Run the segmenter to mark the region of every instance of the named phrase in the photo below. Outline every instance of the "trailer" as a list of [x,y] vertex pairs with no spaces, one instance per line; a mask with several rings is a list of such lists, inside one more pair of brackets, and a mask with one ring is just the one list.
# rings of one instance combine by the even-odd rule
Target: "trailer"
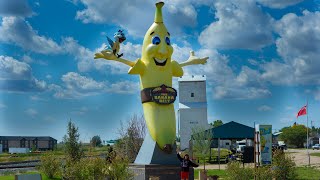
[[12,154],[23,154],[31,152],[30,151],[30,149],[28,148],[9,148],[9,153]]

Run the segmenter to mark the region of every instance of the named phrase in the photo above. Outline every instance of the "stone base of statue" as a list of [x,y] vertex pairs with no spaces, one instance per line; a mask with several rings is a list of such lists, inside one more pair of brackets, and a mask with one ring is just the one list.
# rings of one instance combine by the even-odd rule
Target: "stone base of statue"
[[[180,179],[180,162],[177,157],[176,145],[174,145],[170,154],[164,152],[159,148],[154,140],[153,140],[150,135],[148,131],[140,150],[134,163],[135,164],[130,164],[129,168],[133,174],[135,180],[171,180]],[[192,167],[190,167],[190,172],[189,179],[192,180],[194,179],[194,171]]]
[[[144,165],[134,164],[130,164],[129,166],[129,170],[130,170],[134,177],[132,178],[135,180],[180,180],[180,172],[181,168],[180,166],[168,165],[158,165],[154,164]],[[191,166],[190,168],[189,176],[189,180],[194,180],[194,170]]]

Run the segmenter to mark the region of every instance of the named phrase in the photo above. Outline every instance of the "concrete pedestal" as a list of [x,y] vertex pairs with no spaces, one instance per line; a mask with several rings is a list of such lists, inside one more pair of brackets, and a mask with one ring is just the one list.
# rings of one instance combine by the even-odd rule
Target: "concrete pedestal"
[[[149,165],[144,165],[131,164],[129,165],[129,169],[133,174],[134,176],[134,180],[180,180],[180,170],[181,170],[180,166],[168,165],[157,165],[153,164]],[[189,176],[189,180],[194,180],[194,170],[191,166],[190,169]]]
[[[179,159],[177,158],[176,145],[173,145],[173,149],[171,153],[166,153],[160,149],[156,143],[152,138],[148,131],[134,163],[129,166],[129,170],[130,169],[134,176],[134,180],[180,180],[180,172],[181,168]],[[194,179],[194,171],[192,167],[190,167],[190,174],[189,179],[192,180]]]
[[166,165],[172,165],[179,166],[180,162],[177,157],[176,147],[175,143],[172,148],[173,149],[171,153],[166,153],[160,149],[156,143],[152,138],[149,133],[150,132],[147,132],[142,145],[136,158],[134,163],[136,164],[145,165],[153,164]]

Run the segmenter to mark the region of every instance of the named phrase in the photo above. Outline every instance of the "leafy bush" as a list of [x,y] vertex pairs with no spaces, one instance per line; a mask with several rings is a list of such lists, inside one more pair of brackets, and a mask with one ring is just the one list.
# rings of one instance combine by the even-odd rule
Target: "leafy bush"
[[272,170],[270,166],[262,166],[257,168],[256,168],[254,172],[254,176],[255,175],[257,180],[272,180]]
[[111,162],[105,170],[105,174],[107,174],[110,179],[117,180],[126,180],[133,179],[133,175],[130,172],[128,168],[129,160],[122,158],[118,156],[116,156]]
[[273,155],[273,161],[272,165],[273,173],[274,178],[278,180],[287,179],[296,179],[297,176],[296,171],[295,163],[293,159],[290,155],[286,154],[282,151],[280,150],[276,150]]
[[104,173],[104,169],[106,169],[106,164],[104,160],[100,158],[84,158],[79,161],[71,165],[65,167],[64,172],[64,176],[63,174],[64,179],[71,180],[101,180],[106,178],[106,174]]
[[234,180],[250,180],[254,178],[254,172],[252,168],[246,167],[243,168],[242,165],[242,163],[238,162],[232,162],[228,163],[226,170],[227,179]]
[[61,171],[61,163],[59,159],[55,157],[55,156],[52,152],[48,152],[41,156],[40,161],[41,159],[41,164],[39,168],[41,172],[42,172],[47,176],[50,178],[54,178],[52,177],[59,175]]

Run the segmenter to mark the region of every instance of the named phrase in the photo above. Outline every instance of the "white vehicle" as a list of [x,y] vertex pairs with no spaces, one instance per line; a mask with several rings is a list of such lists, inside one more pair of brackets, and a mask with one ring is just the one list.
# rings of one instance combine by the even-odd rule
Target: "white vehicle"
[[244,140],[240,141],[237,141],[237,150],[236,148],[237,152],[243,152],[243,150],[246,145],[246,141]]
[[313,151],[315,149],[319,150],[320,148],[320,144],[314,144],[316,145],[312,146]]

